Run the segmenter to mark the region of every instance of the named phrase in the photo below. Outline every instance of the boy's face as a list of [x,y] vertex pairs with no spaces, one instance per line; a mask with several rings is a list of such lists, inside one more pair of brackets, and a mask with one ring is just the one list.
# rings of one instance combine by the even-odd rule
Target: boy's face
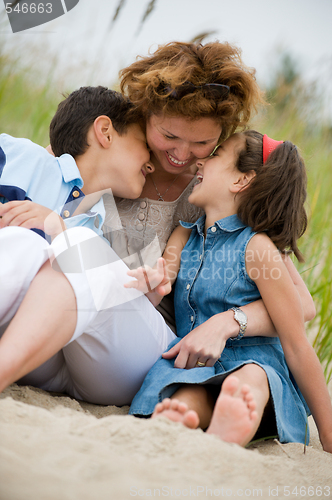
[[153,172],[153,167],[148,169],[147,163],[150,167],[150,154],[147,147],[145,135],[138,124],[133,124],[128,127],[126,132],[120,136],[114,129],[112,144],[110,151],[110,160],[109,167],[111,167],[112,183],[112,191],[115,196],[134,199],[140,196],[144,186],[147,173]]

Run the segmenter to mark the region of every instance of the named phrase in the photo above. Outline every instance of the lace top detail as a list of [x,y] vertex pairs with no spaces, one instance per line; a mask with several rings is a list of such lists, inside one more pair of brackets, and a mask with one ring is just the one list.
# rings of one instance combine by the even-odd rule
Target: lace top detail
[[169,236],[181,220],[188,222],[194,222],[202,215],[202,211],[188,202],[188,198],[197,180],[195,176],[185,189],[177,200],[169,202],[153,200],[146,198],[141,198],[134,200],[114,197],[115,205],[111,195],[104,195],[106,214],[103,230],[104,234],[119,257],[125,261],[129,268],[139,267],[144,263],[153,266],[157,258],[161,256],[165,248]]

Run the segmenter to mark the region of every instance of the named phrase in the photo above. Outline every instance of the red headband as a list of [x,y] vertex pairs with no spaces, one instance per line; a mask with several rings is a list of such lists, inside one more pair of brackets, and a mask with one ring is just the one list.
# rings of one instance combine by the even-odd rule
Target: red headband
[[270,153],[274,151],[278,145],[282,144],[285,141],[277,141],[270,138],[265,134],[263,137],[263,164],[265,163]]

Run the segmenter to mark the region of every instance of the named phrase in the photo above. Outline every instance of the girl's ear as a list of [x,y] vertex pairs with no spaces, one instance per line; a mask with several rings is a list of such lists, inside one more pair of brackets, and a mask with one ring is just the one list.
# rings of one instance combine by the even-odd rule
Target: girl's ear
[[237,175],[237,179],[233,184],[232,183],[230,188],[231,192],[236,193],[242,191],[248,187],[252,180],[256,175],[256,173],[253,169],[249,171],[244,173],[239,173],[238,177]]
[[113,140],[114,130],[111,119],[105,115],[101,115],[95,119],[94,124],[93,122],[93,127],[97,140],[102,147],[108,149],[111,145]]

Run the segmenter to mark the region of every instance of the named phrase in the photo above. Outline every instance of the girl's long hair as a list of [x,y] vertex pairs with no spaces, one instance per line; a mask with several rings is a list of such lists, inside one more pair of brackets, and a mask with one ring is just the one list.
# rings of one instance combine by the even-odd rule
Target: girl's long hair
[[263,165],[263,134],[253,130],[242,132],[245,137],[245,149],[240,152],[236,167],[242,173],[253,170],[257,173],[248,187],[242,191],[238,215],[244,223],[250,226],[257,232],[265,232],[271,239],[281,252],[291,250],[301,263],[304,259],[297,245],[297,241],[305,232],[307,225],[307,217],[305,209],[307,178],[304,162],[297,149],[291,142],[287,141],[279,145],[269,156],[267,160]]

